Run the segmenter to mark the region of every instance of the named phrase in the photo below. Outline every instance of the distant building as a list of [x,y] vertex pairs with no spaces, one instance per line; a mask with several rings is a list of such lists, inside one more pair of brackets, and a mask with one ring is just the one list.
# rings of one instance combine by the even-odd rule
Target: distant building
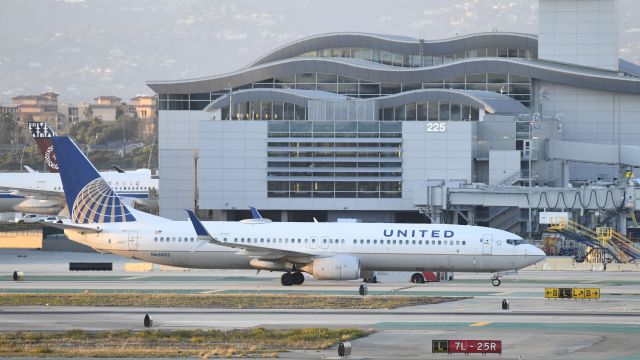
[[120,104],[122,99],[118,97],[114,96],[101,96],[94,99],[95,103],[90,106],[94,117],[99,118],[103,121],[107,122],[111,122],[116,121],[117,117],[117,109]]
[[140,119],[155,117],[155,113],[156,97],[154,96],[142,95],[138,95],[138,96],[131,98],[131,105],[135,110],[136,113]]
[[13,105],[0,105],[0,113],[8,113],[13,114],[17,113],[18,109],[17,106]]
[[140,125],[141,133],[144,138],[151,138],[155,133],[157,118],[157,96],[139,95],[138,96],[131,98],[131,107],[140,120]]
[[38,95],[20,95],[11,99],[13,106],[17,109],[16,113],[20,122],[24,123],[32,121],[47,122],[57,131],[66,128],[67,118],[58,111],[58,94],[54,92],[45,92]]
[[82,121],[86,121],[87,119],[86,115],[90,105],[83,102],[79,104],[72,104],[62,103],[58,104],[58,112],[67,118],[67,122],[73,124]]

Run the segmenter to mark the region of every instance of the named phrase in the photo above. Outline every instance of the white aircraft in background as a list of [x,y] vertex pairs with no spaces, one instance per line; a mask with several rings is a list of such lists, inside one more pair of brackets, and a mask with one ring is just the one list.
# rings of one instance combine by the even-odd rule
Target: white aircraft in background
[[[502,230],[473,226],[434,224],[346,223],[305,223],[285,222],[275,223],[254,214],[254,218],[237,222],[221,221],[201,222],[193,212],[187,210],[190,221],[173,221],[128,208],[77,147],[68,137],[53,137],[52,139],[71,216],[64,224],[48,224],[63,229],[68,238],[98,250],[159,264],[190,268],[227,269],[253,269],[285,272],[280,279],[283,285],[303,284],[305,272],[321,280],[360,280],[362,271],[441,271],[498,273],[502,271],[524,268],[545,258],[544,253],[518,236]],[[497,274],[491,280],[496,287],[501,284]]]
[[[61,181],[58,173],[58,167],[51,143],[51,139],[54,135],[52,130],[47,127],[45,123],[29,123],[30,131],[43,157],[49,173],[40,173],[28,167],[26,173],[0,173],[0,212],[11,212],[34,213],[44,215],[57,215],[64,209],[66,204]],[[117,193],[131,206],[148,210],[155,210],[158,206],[157,199],[158,179],[153,177],[150,169],[141,169],[122,173],[122,170],[105,172],[100,173]]]

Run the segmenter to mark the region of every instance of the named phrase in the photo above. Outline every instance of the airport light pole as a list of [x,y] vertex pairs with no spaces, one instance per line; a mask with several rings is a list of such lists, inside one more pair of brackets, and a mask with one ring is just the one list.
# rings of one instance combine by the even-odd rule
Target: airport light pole
[[122,120],[123,140],[122,158],[126,157],[125,156],[126,148],[126,142],[125,125],[125,119],[123,116]]
[[232,115],[233,107],[232,96],[233,90],[230,82],[228,83],[229,97],[229,119],[227,120],[233,120],[233,113]]

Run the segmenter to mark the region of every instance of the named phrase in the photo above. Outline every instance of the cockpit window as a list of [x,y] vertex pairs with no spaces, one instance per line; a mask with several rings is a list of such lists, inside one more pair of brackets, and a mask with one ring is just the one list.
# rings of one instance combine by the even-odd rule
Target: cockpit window
[[505,241],[509,244],[514,245],[528,244],[527,240],[523,239],[508,239]]

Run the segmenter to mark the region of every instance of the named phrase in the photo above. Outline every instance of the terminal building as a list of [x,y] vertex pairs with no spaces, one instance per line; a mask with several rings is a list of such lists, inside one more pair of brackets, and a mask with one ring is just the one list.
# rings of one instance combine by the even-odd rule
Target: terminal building
[[[149,81],[148,86],[158,94],[159,116],[160,215],[175,219],[185,219],[184,208],[195,209],[205,218],[236,220],[246,217],[248,206],[255,206],[276,221],[336,221],[341,218],[391,222],[441,221],[487,225],[524,233],[527,209],[609,211],[624,207],[624,174],[640,166],[640,89],[640,67],[618,57],[618,0],[539,0],[539,35],[501,32],[479,33],[437,40],[364,33],[332,33],[308,37],[280,47],[237,71],[198,79]],[[581,200],[580,208],[568,199],[577,186],[596,183],[616,185],[615,194],[597,190],[594,201]]]

